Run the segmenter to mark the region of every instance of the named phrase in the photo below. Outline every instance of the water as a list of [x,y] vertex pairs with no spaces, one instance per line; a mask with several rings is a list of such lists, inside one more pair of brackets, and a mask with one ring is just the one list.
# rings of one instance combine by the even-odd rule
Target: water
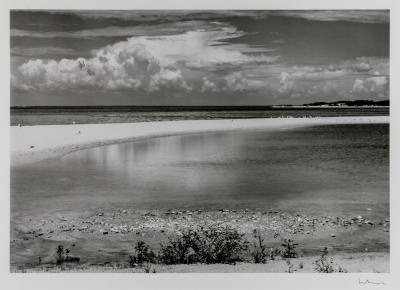
[[10,122],[12,126],[20,124],[27,125],[46,125],[69,124],[75,123],[80,124],[126,123],[156,121],[189,120],[213,119],[264,118],[289,117],[302,117],[306,116],[319,117],[348,116],[376,116],[389,115],[389,107],[354,107],[332,108],[282,108],[260,107],[97,107],[92,109],[83,107],[84,108],[37,108],[11,109]]
[[167,209],[173,208],[246,208],[267,210],[276,209],[297,213],[344,215],[372,213],[378,217],[387,217],[389,210],[389,126],[384,124],[318,126],[276,131],[245,131],[156,138],[129,143],[112,145],[78,151],[62,157],[43,161],[11,170],[11,202],[13,216],[25,216],[58,212],[81,211],[106,207]]

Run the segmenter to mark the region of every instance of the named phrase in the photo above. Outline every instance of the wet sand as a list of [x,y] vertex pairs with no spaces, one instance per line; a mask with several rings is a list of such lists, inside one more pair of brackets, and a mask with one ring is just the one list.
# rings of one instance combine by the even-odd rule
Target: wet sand
[[[200,225],[212,223],[229,226],[238,230],[250,243],[250,250],[254,240],[254,232],[259,230],[267,246],[279,248],[282,239],[289,238],[299,244],[298,251],[301,258],[310,261],[319,255],[326,246],[330,255],[341,260],[340,267],[349,268],[349,263],[354,263],[354,257],[359,257],[360,271],[364,272],[385,271],[389,268],[389,234],[390,222],[389,217],[381,220],[373,220],[366,216],[339,217],[335,216],[306,216],[301,214],[293,215],[276,211],[259,211],[222,209],[210,211],[203,209],[193,210],[141,211],[129,209],[103,209],[79,215],[75,214],[55,216],[40,216],[13,221],[11,239],[11,271],[35,271],[50,270],[55,267],[55,254],[57,246],[61,245],[71,250],[71,255],[81,258],[80,264],[70,266],[69,271],[75,268],[88,269],[93,268],[107,270],[112,265],[122,268],[128,267],[129,255],[134,253],[134,246],[137,241],[146,241],[156,252],[161,244],[185,229],[194,229]],[[203,266],[196,269],[188,266],[187,271],[204,271]],[[251,263],[251,256],[248,252],[243,258]],[[374,256],[379,257],[379,265],[375,264]],[[267,267],[263,271],[279,271]],[[185,272],[183,265],[178,272]],[[303,260],[292,259],[297,263]],[[364,259],[366,255],[373,258]],[[174,267],[166,268],[173,271]]]

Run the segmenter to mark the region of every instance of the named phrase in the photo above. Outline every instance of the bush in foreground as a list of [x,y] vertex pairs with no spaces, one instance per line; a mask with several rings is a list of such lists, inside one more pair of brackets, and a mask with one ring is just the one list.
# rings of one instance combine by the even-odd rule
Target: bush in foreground
[[250,253],[253,258],[254,263],[266,263],[267,261],[267,257],[269,256],[270,252],[268,252],[267,246],[266,246],[259,230],[255,232],[254,237],[256,241],[254,242],[253,251]]
[[60,245],[58,245],[56,252],[56,263],[57,265],[61,265],[65,263],[71,262],[72,263],[79,263],[80,259],[79,257],[74,257],[70,256],[70,251],[68,248],[64,248],[64,246]]
[[216,224],[208,225],[200,226],[195,229],[190,229],[184,230],[177,238],[170,238],[167,244],[161,246],[159,257],[160,262],[167,264],[179,264],[202,263],[210,264],[219,263],[234,263],[242,260],[241,254],[248,249],[248,243],[244,238],[244,234],[240,234],[236,229],[228,226],[223,226]]
[[129,263],[131,267],[136,266],[136,264],[140,265],[144,263],[145,262],[152,263],[156,262],[156,255],[146,243],[142,241],[138,241],[135,247],[135,254],[129,256]]
[[328,251],[327,247],[325,247],[320,257],[314,262],[316,271],[322,273],[327,273],[340,272],[345,273],[348,271],[339,266],[336,270],[334,267],[334,262],[332,257],[328,257]]
[[296,258],[298,257],[298,253],[296,251],[296,247],[299,245],[296,243],[294,243],[294,241],[290,239],[284,239],[282,244],[280,245],[284,248],[283,249],[281,252],[282,259],[283,258]]

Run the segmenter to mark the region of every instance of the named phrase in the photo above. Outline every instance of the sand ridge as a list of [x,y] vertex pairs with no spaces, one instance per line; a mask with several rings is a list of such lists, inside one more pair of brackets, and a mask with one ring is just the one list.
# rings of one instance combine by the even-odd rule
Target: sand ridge
[[307,126],[339,124],[385,123],[389,123],[389,116],[360,116],[358,117],[329,117],[307,118],[279,118],[245,119],[199,120],[131,123],[97,124],[48,125],[40,126],[11,126],[10,131],[10,154],[12,166],[18,166],[49,158],[56,157],[78,150],[105,145],[132,141],[137,139],[155,137],[234,130],[263,129],[267,130],[286,129]]

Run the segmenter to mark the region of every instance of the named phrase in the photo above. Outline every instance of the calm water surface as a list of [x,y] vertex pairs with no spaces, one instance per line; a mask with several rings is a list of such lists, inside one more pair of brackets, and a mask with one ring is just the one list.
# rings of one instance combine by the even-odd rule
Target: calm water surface
[[267,210],[275,209],[314,214],[348,215],[369,213],[381,217],[387,217],[389,209],[389,126],[385,124],[367,124],[363,125],[340,125],[320,126],[278,131],[245,131],[156,138],[130,143],[112,145],[78,151],[59,158],[44,161],[11,170],[11,200],[12,216],[22,216],[70,211],[84,211],[97,208],[120,207],[169,209],[167,208],[246,208]]

